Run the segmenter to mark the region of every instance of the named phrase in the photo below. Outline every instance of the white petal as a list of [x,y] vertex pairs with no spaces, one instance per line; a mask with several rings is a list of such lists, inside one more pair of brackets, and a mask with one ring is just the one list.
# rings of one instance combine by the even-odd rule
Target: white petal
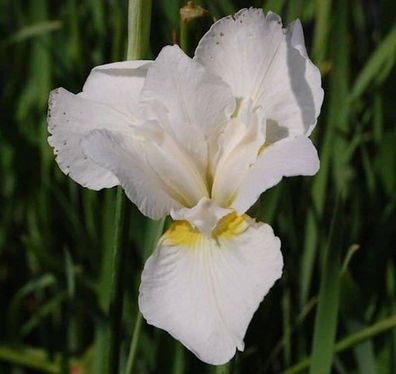
[[255,223],[246,217],[239,217],[232,214],[222,219],[213,239],[208,239],[195,230],[185,221],[176,221],[161,239],[156,250],[146,263],[142,276],[139,299],[139,307],[148,323],[168,331],[171,335],[180,341],[203,361],[217,365],[229,361],[235,353],[236,349],[244,350],[243,339],[250,321],[258,306],[275,282],[281,275],[283,263],[279,239],[274,236],[272,228],[268,225]]
[[155,109],[159,120],[148,120],[140,127],[140,131],[144,131],[149,125],[155,131],[162,135],[156,140],[148,136],[145,148],[147,152],[147,160],[158,173],[167,185],[178,191],[179,201],[186,207],[190,208],[196,205],[202,197],[209,196],[206,178],[206,164],[195,151],[204,148],[206,157],[207,146],[205,141],[197,142],[197,146],[192,149],[188,149],[182,144],[178,140],[169,130],[168,120],[160,104]]
[[155,170],[147,162],[145,158],[146,154],[144,140],[123,134],[112,132],[103,129],[92,131],[82,139],[81,144],[84,153],[92,160],[99,165],[111,171],[117,177],[130,200],[137,205],[141,212],[152,219],[158,219],[168,214],[171,209],[179,209],[182,207],[180,203],[174,199]]
[[129,133],[130,125],[136,122],[137,98],[142,87],[149,62],[141,61],[127,61],[97,67],[92,70],[80,94],[75,95],[61,88],[52,91],[49,98],[48,127],[50,133],[49,142],[54,149],[59,166],[64,173],[69,175],[77,182],[86,187],[97,190],[102,188],[115,186],[119,183],[118,179],[109,171],[89,160],[81,151],[80,142],[83,136],[95,129],[109,129]]
[[261,106],[265,111],[268,119],[267,126],[270,135],[276,135],[274,141],[287,136],[293,136],[309,133],[315,124],[323,98],[323,91],[321,87],[320,73],[307,57],[304,45],[301,24],[297,22],[291,25],[288,29],[283,30],[280,17],[270,12],[265,16],[262,10],[250,8],[242,10],[233,17],[226,17],[215,23],[199,43],[195,55],[195,59],[204,65],[207,69],[223,78],[231,87],[234,95],[241,99],[252,99],[255,106]]
[[[218,140],[219,146],[218,150],[213,159],[215,172],[213,177],[212,194],[212,198],[219,206],[226,207],[230,206],[240,185],[242,184],[249,170],[250,166],[256,162],[261,147],[264,143],[265,139],[265,125],[262,124],[262,118],[259,112],[254,113],[249,110],[243,110],[250,114],[243,113],[237,118],[233,118],[227,125]],[[245,122],[240,121],[244,118]]]
[[[207,154],[206,139],[226,123],[227,118],[234,110],[235,101],[228,86],[219,78],[208,72],[199,64],[191,59],[177,46],[166,46],[161,52],[148,71],[141,98],[146,104],[146,116],[151,115],[153,120],[157,119],[179,143],[179,145],[189,151],[200,162],[201,168],[205,167],[207,160]],[[163,112],[167,112],[167,119],[159,118],[157,112],[159,107],[163,107]]]
[[[175,140],[164,131],[152,126],[161,132],[161,137],[156,141],[150,137],[146,137],[145,145],[141,149],[141,153],[145,153],[145,159],[161,180],[163,184],[173,197],[179,201],[185,207],[192,207],[196,205],[202,197],[208,196],[208,191],[205,180],[198,169],[194,159],[177,144]],[[149,125],[146,122],[145,126]]]
[[151,61],[133,60],[113,63],[95,67],[89,75],[83,87],[83,91],[80,95],[89,99],[110,105],[132,116],[136,116],[137,108],[140,92],[143,86],[147,71],[152,62]]
[[129,132],[129,120],[126,116],[109,106],[86,99],[78,95],[75,95],[61,88],[51,91],[49,100],[48,121],[48,129],[51,135],[48,139],[50,145],[54,148],[54,152],[59,166],[64,173],[69,175],[74,180],[85,187],[97,190],[102,188],[115,186],[119,183],[117,178],[109,171],[97,165],[87,158],[82,152],[80,146],[80,142],[83,136],[94,129],[109,128],[124,132]]
[[235,102],[229,88],[223,81],[187,56],[178,45],[164,47],[149,69],[142,93],[142,101],[157,101],[163,104],[169,112],[171,123],[177,135],[180,131],[188,132],[190,128],[198,128],[205,134],[209,134],[225,123],[228,117],[234,110]]
[[[303,30],[302,25],[299,18],[288,26],[287,31],[288,40],[291,46],[298,50],[300,52],[301,56],[305,58],[305,78],[312,93],[312,97],[314,102],[314,114],[315,120],[308,129],[305,135],[309,136],[316,124],[316,118],[319,116],[324,97],[324,92],[321,86],[321,76],[320,71],[312,62],[309,58],[306,51]],[[295,80],[296,84],[295,91],[298,95],[299,89],[297,84],[297,80]],[[305,87],[301,87],[301,91],[307,91]],[[302,106],[308,104],[304,103],[301,101]]]
[[262,151],[256,162],[251,168],[245,179],[240,187],[237,195],[232,205],[233,208],[240,213],[245,212],[259,197],[261,193],[275,185],[284,177],[303,175],[315,175],[319,168],[319,158],[316,150],[310,139],[304,136],[300,136],[293,139],[288,138],[279,141],[269,146]]

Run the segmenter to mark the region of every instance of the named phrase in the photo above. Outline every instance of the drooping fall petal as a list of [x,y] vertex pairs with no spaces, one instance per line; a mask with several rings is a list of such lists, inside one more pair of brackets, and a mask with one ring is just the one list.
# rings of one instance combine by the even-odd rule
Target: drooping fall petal
[[149,62],[145,61],[128,61],[119,63],[99,66],[92,70],[81,93],[76,96],[61,87],[51,92],[49,100],[48,121],[48,129],[51,135],[48,140],[54,150],[59,167],[74,180],[85,187],[97,190],[114,186],[120,183],[112,172],[96,164],[87,158],[83,153],[80,146],[80,142],[83,136],[95,129],[109,129],[128,133],[131,125],[136,122],[136,115],[138,107],[137,103]]
[[211,364],[223,364],[232,358],[236,350],[244,350],[243,340],[249,323],[263,298],[281,274],[283,264],[279,240],[268,225],[254,222],[247,217],[242,217],[232,214],[223,218],[214,232],[213,238],[207,238],[185,221],[178,221],[164,234],[156,250],[146,263],[142,276],[139,299],[139,307],[148,323],[166,330],[204,361]]

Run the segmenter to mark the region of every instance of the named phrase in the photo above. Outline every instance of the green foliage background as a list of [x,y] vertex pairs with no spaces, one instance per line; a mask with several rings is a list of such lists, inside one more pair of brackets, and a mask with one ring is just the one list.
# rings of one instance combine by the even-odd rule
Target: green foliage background
[[[325,100],[313,138],[320,152],[321,171],[313,178],[289,178],[265,193],[251,211],[252,215],[271,224],[281,240],[285,263],[284,276],[273,288],[255,315],[247,333],[245,350],[227,367],[213,368],[202,363],[164,332],[142,323],[137,314],[137,292],[143,263],[150,250],[157,226],[149,222],[130,203],[125,206],[126,228],[122,233],[122,244],[127,247],[120,280],[124,297],[116,347],[120,352],[120,369],[124,374],[134,330],[133,373],[297,373],[396,373],[396,77],[394,67],[396,55],[396,3],[391,0],[270,0],[266,1],[208,0],[197,2],[218,18],[248,6],[263,7],[281,14],[285,25],[299,16],[303,24],[309,53],[323,73]],[[127,0],[0,0],[0,181],[0,373],[114,373],[114,365],[108,362],[110,344],[109,331],[114,325],[114,316],[108,310],[111,295],[115,202],[115,189],[97,193],[82,188],[60,172],[47,142],[46,113],[48,95],[51,89],[61,86],[75,93],[79,92],[91,68],[96,65],[124,59],[127,39]],[[179,36],[179,9],[184,3],[178,0],[154,0],[149,57],[154,58],[163,46],[172,42],[172,32]]]

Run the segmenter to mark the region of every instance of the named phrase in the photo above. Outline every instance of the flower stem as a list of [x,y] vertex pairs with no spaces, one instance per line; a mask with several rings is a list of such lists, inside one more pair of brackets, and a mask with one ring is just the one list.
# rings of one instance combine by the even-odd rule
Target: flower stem
[[123,303],[124,297],[123,299],[124,286],[122,274],[125,254],[125,243],[122,242],[125,215],[124,202],[124,196],[122,188],[118,186],[116,196],[115,221],[115,225],[112,260],[112,275],[109,298],[110,300],[108,312],[110,323],[110,333],[108,349],[108,360],[107,364],[111,373],[118,373],[119,369],[119,352]]
[[[145,261],[157,244],[158,240],[162,233],[164,227],[165,219],[162,219],[158,221],[149,221],[146,232],[147,235],[143,250],[143,260]],[[143,318],[142,314],[138,310],[136,318],[133,332],[127,361],[125,373],[129,374],[133,373],[133,369],[135,364],[136,358],[139,339],[142,326]]]
[[231,372],[230,369],[230,365],[231,364],[228,363],[218,366],[215,367],[214,372],[216,374],[229,374]]
[[133,372],[133,369],[135,365],[137,350],[139,337],[140,335],[143,319],[143,318],[142,314],[138,311],[135,323],[129,352],[126,367],[125,373],[128,374]]
[[[151,17],[152,0],[129,0],[128,11],[128,37],[127,60],[136,60],[145,58],[148,50],[150,33]],[[139,338],[143,320],[142,314],[138,311],[132,336],[130,348],[127,360],[125,373],[132,373],[136,358]],[[159,235],[152,235],[153,245],[150,240],[146,240],[144,251],[145,253],[155,245],[162,231],[164,223],[164,219],[158,222],[150,222],[151,225],[156,225],[159,233]],[[150,248],[146,247],[149,242]]]
[[149,42],[151,19],[152,0],[129,0],[128,13],[128,37],[127,60],[136,60],[145,58],[148,50]]

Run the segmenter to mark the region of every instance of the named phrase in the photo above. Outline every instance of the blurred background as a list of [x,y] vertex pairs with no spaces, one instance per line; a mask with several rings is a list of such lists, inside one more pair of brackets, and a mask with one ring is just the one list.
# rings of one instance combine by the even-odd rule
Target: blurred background
[[[394,66],[396,57],[396,2],[391,0],[273,0],[264,1],[208,0],[195,2],[207,9],[211,17],[220,18],[249,5],[280,13],[285,26],[297,17],[302,20],[309,55],[322,71],[325,99],[313,139],[320,152],[321,168],[317,176],[289,178],[265,193],[251,211],[251,215],[271,224],[281,240],[285,263],[284,273],[255,314],[246,336],[246,348],[227,367],[214,368],[202,363],[165,332],[152,328],[137,318],[137,295],[141,272],[154,226],[145,219],[130,202],[125,211],[129,224],[123,235],[127,248],[122,275],[124,300],[119,341],[121,373],[133,350],[132,373],[329,373],[396,374],[396,78]],[[60,172],[47,141],[46,111],[49,92],[60,85],[75,93],[79,92],[91,68],[97,65],[124,59],[126,54],[128,0],[0,0],[0,202],[0,373],[110,373],[106,361],[112,315],[108,314],[114,229],[115,189],[96,192],[82,188]],[[149,58],[154,58],[163,46],[180,39],[179,9],[186,3],[179,0],[153,0]],[[193,29],[197,40],[203,31],[203,24]]]

